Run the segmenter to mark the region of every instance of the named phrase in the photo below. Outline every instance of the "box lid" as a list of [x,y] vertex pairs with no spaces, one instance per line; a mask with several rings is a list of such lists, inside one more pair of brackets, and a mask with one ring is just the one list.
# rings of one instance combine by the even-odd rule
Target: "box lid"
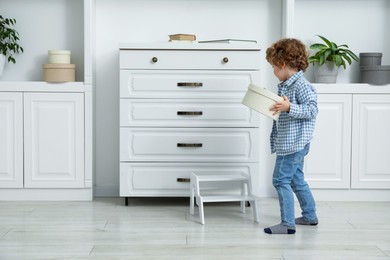
[[44,64],[43,67],[45,69],[75,69],[75,64],[66,64],[54,63],[56,64],[52,63],[54,64]]
[[71,53],[71,51],[69,50],[49,50],[48,53],[50,55],[70,55]]
[[270,91],[265,88],[262,88],[257,86],[253,84],[251,84],[247,87],[250,89],[264,96],[274,100],[277,101],[283,101],[283,98],[274,93]]
[[368,53],[361,53],[359,54],[361,58],[362,57],[382,57],[382,53],[366,52]]

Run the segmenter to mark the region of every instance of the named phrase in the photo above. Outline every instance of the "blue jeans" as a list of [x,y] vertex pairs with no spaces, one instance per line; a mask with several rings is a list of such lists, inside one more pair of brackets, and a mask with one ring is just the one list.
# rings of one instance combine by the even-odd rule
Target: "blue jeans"
[[304,157],[309,153],[310,143],[305,146],[303,150],[290,154],[282,156],[280,155],[277,156],[273,176],[273,185],[278,193],[281,215],[282,224],[289,226],[295,226],[294,201],[293,191],[296,195],[302,210],[302,216],[310,221],[317,221],[315,202],[310,189],[304,178],[303,168],[304,164]]

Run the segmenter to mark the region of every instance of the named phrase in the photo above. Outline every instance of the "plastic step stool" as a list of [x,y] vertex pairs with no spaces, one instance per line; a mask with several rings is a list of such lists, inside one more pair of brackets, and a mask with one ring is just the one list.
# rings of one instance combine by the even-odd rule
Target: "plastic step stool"
[[[206,173],[199,174],[192,172],[190,180],[190,214],[194,216],[194,211],[195,199],[196,197],[196,203],[199,208],[199,215],[200,223],[203,224],[205,223],[204,216],[204,208],[203,203],[212,202],[231,202],[240,201],[241,212],[245,214],[245,202],[250,202],[253,207],[253,213],[254,221],[258,223],[258,217],[256,197],[252,193],[251,184],[251,180],[250,175],[242,173],[240,174],[204,174]],[[201,183],[209,182],[233,182],[231,181],[241,182],[241,195],[201,195]]]

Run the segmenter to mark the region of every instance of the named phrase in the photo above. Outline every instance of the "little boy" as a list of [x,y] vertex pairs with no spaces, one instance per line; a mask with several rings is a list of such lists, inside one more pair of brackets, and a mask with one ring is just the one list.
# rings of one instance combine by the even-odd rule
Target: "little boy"
[[[271,148],[271,153],[277,154],[273,176],[273,185],[278,193],[281,215],[281,223],[264,229],[264,232],[270,234],[295,234],[295,224],[302,225],[318,225],[318,220],[316,214],[316,209],[315,202],[310,189],[304,178],[303,168],[304,162],[304,157],[308,154],[315,125],[316,116],[318,112],[317,103],[316,91],[312,85],[303,77],[303,73],[308,66],[308,53],[304,44],[300,41],[296,39],[281,39],[268,48],[266,52],[266,59],[272,66],[276,77],[282,82],[278,84],[278,95],[283,97],[284,100],[275,104],[270,110],[280,114],[278,121],[274,121],[270,138]],[[294,198],[293,191],[296,195],[302,210],[302,217],[295,218],[294,213]]]

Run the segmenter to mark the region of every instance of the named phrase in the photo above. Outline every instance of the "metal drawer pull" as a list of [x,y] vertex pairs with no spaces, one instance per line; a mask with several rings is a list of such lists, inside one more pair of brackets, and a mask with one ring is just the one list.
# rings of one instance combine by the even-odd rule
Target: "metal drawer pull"
[[222,63],[228,63],[229,59],[226,57],[224,57],[222,61],[224,62]]
[[201,115],[204,113],[201,111],[177,111],[177,115],[188,115],[193,116],[197,115]]
[[177,143],[177,147],[201,147],[204,145],[201,143]]
[[178,82],[177,85],[179,87],[202,87],[203,85],[203,83],[199,82]]
[[153,63],[155,63],[159,60],[158,59],[157,57],[153,57],[152,60]]
[[177,182],[186,182],[184,183],[190,182],[190,178],[177,178]]

